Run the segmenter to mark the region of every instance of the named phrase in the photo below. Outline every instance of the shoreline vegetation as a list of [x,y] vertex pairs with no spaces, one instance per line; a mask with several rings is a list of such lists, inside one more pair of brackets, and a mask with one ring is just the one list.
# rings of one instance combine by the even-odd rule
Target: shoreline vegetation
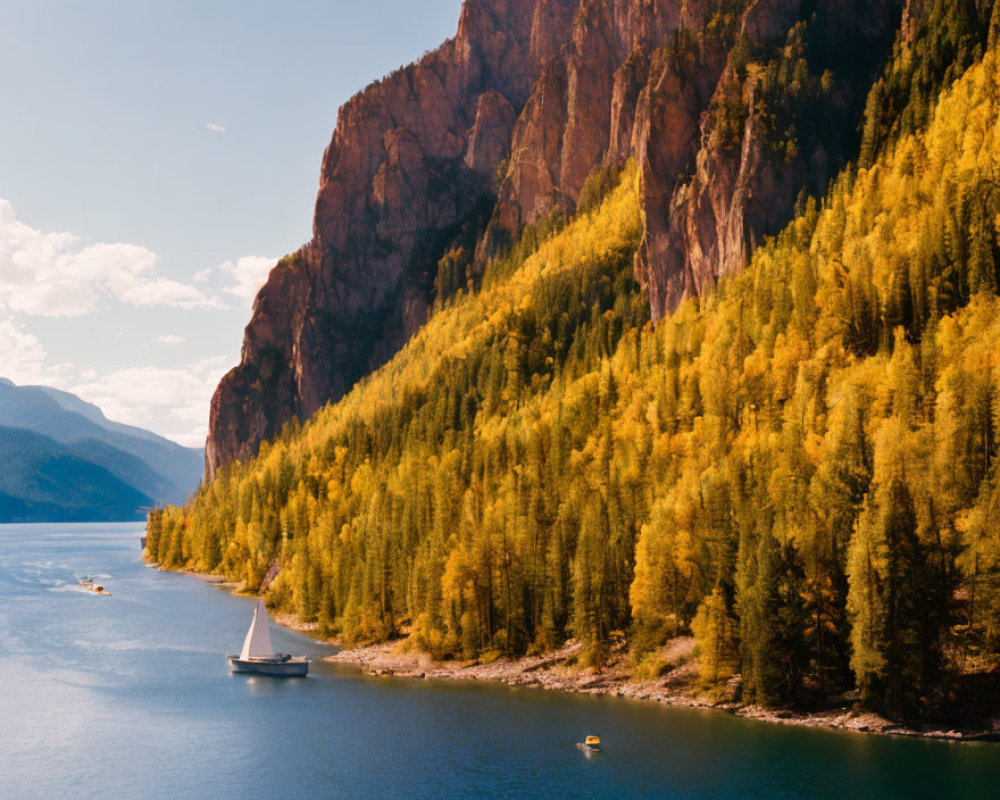
[[[849,732],[955,741],[1000,741],[1000,718],[988,727],[969,720],[952,725],[931,721],[894,721],[858,707],[856,691],[834,697],[827,708],[811,711],[765,708],[735,700],[741,679],[735,675],[716,697],[699,687],[698,664],[694,636],[677,636],[660,648],[660,661],[668,666],[664,673],[650,680],[636,676],[624,640],[614,646],[604,668],[579,667],[576,662],[584,646],[572,639],[553,651],[517,658],[500,657],[490,660],[435,660],[430,654],[410,649],[406,637],[357,647],[345,647],[339,637],[322,636],[317,622],[304,622],[291,613],[273,612],[270,617],[275,623],[319,641],[343,648],[322,661],[356,667],[366,676],[411,679],[486,682],[505,685],[651,702],[671,707],[708,709],[730,713],[736,717],[777,724],[827,728]],[[245,591],[246,582],[188,569],[170,570],[151,564],[154,568],[190,576],[237,595],[252,596],[256,593]]]

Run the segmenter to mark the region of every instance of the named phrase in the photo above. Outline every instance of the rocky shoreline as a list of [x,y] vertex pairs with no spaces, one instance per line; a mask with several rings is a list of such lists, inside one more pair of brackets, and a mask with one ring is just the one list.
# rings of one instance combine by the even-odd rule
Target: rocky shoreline
[[[820,712],[806,713],[741,704],[731,699],[714,699],[699,690],[697,684],[697,663],[693,656],[694,642],[690,637],[678,637],[667,644],[660,654],[662,660],[677,665],[654,680],[641,680],[632,675],[625,652],[613,653],[608,665],[600,671],[573,666],[582,646],[571,641],[558,650],[519,659],[500,658],[489,662],[440,662],[425,653],[406,652],[399,641],[342,650],[324,659],[330,662],[357,666],[367,675],[433,680],[482,681],[592,695],[605,695],[658,703],[675,707],[704,708],[724,711],[739,717],[778,724],[828,728],[859,733],[940,739],[952,741],[1000,741],[1000,719],[995,720],[992,729],[897,723],[873,713],[857,710],[854,698],[846,695],[842,704]],[[723,693],[731,698],[738,683],[737,677]]]
[[[656,654],[661,662],[672,666],[656,679],[644,680],[634,675],[623,643],[614,649],[604,669],[579,668],[576,663],[582,645],[571,640],[557,650],[517,659],[499,658],[489,661],[437,661],[428,654],[407,649],[404,639],[341,650],[323,660],[333,663],[358,667],[365,675],[432,680],[478,681],[591,695],[605,695],[678,707],[714,709],[748,719],[778,724],[827,728],[858,733],[912,737],[956,741],[1000,741],[1000,718],[994,719],[990,727],[900,723],[857,708],[854,696],[845,695],[840,703],[823,711],[807,713],[742,704],[733,699],[740,679],[732,680],[719,700],[699,690],[693,637],[675,637]],[[277,612],[271,615],[275,623],[324,642],[341,646],[339,639],[321,636],[318,623],[306,623],[291,614]],[[234,582],[223,576],[184,570],[180,571],[238,595],[243,593],[245,582]]]

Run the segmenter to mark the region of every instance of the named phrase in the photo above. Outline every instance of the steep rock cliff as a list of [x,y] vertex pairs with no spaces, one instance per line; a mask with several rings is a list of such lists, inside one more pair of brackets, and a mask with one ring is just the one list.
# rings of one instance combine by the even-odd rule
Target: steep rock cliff
[[416,63],[370,86],[343,106],[323,163],[311,242],[277,265],[255,303],[238,367],[227,374],[213,398],[206,464],[208,474],[229,460],[248,458],[291,417],[305,418],[390,357],[428,316],[439,263],[471,234],[476,259],[466,266],[472,276],[516,238],[521,228],[555,211],[572,212],[588,174],[636,157],[642,169],[646,233],[634,268],[649,294],[654,319],[745,263],[749,249],[788,219],[801,193],[822,193],[830,176],[857,150],[858,120],[867,89],[902,18],[902,3],[891,0],[466,0],[456,36]]
[[224,377],[212,400],[205,468],[210,478],[221,463],[253,456],[262,440],[277,433],[290,417],[305,418],[388,358],[426,318],[436,261],[486,194],[498,161],[507,153],[513,121],[538,77],[544,59],[558,50],[576,7],[567,0],[468,0],[463,7],[457,35],[421,60],[368,87],[342,106],[331,144],[324,156],[315,213],[313,240],[294,255],[279,262],[255,301],[253,315],[245,334],[240,364]]

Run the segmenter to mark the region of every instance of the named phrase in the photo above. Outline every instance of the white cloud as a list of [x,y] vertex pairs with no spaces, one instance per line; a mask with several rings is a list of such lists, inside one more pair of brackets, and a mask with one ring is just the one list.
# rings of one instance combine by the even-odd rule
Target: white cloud
[[252,300],[266,280],[276,262],[273,258],[254,256],[245,256],[237,259],[235,263],[229,260],[220,265],[219,270],[234,279],[235,283],[225,287],[224,291],[235,296]]
[[5,377],[19,384],[31,384],[44,382],[44,365],[46,352],[40,341],[33,335],[26,332],[12,320],[0,320],[0,353],[2,357],[0,364],[0,377]]
[[171,437],[184,444],[199,446],[204,444],[211,398],[219,381],[229,366],[229,359],[223,355],[197,361],[183,368],[173,368],[142,366],[123,368],[68,387],[70,391],[99,406],[109,418],[142,427],[156,429],[165,418],[185,423],[190,433]]
[[187,447],[195,447],[200,448],[205,446],[207,438],[208,430],[207,425],[197,427],[192,433],[180,435],[171,435],[169,438],[181,445]]
[[163,278],[155,278],[150,280],[139,282],[121,292],[118,296],[121,301],[136,307],[165,306],[184,309],[203,308],[222,308],[223,304],[216,299],[207,296],[194,286]]
[[[0,319],[0,376],[20,385],[40,384],[65,389],[100,407],[109,418],[159,432],[186,446],[204,446],[211,398],[221,378],[231,365],[231,357],[221,356],[203,359],[179,368],[140,366],[115,369],[107,373],[91,368],[76,370],[72,364],[47,364],[47,351],[38,338],[13,319]],[[183,337],[171,334],[158,339],[172,344],[184,341]]]
[[[163,274],[156,252],[132,243],[88,242],[71,233],[39,231],[18,220],[11,203],[0,198],[0,375],[20,384],[44,384],[71,391],[102,408],[108,417],[155,431],[189,446],[204,445],[212,395],[222,376],[238,357],[238,337],[232,337],[233,353],[184,365],[173,360],[186,351],[177,345],[203,340],[213,315],[188,315],[177,309],[207,308],[233,315],[235,303],[228,297],[253,298],[276,260],[254,256],[240,257],[181,282]],[[103,336],[108,345],[97,351],[85,344],[91,324],[95,335]],[[147,309],[153,305],[173,310],[152,315],[126,312],[126,307]],[[74,318],[68,322],[41,322],[41,317]],[[73,342],[61,343],[55,336],[74,336]],[[89,314],[83,326],[74,319]],[[114,343],[116,330],[122,347]],[[169,366],[156,365],[162,358]]]
[[55,317],[76,317],[96,310],[102,298],[110,298],[135,307],[165,306],[177,308],[221,308],[219,301],[194,286],[154,275],[159,257],[147,248],[128,243],[104,243],[86,244],[69,232],[43,232],[32,228],[18,220],[10,202],[0,198],[0,307],[29,315]]
[[225,133],[227,128],[217,123],[213,122],[205,123],[204,127],[210,131],[217,133]]

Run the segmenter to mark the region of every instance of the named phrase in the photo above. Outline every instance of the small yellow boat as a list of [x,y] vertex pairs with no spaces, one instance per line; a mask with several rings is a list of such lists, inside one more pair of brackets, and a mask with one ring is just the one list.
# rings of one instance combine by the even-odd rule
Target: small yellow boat
[[601,741],[599,736],[593,735],[588,735],[583,742],[579,742],[577,745],[582,751],[589,755],[601,751]]

